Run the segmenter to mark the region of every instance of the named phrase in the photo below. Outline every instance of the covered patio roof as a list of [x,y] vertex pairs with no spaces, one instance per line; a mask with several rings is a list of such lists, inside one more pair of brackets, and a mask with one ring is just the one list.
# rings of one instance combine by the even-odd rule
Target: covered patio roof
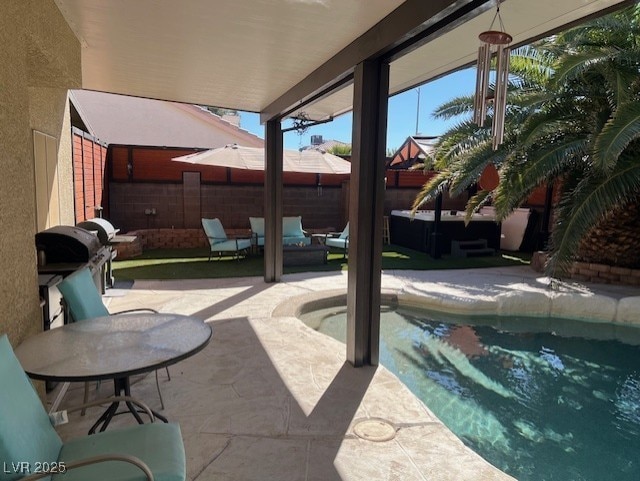
[[[488,28],[495,12],[496,0],[440,0],[436,2],[391,0],[344,1],[338,0],[257,0],[229,1],[191,0],[184,2],[145,0],[130,1],[124,0],[54,0],[82,45],[82,82],[85,89],[236,109],[263,113],[263,121],[283,113],[294,116],[303,110],[311,119],[322,119],[351,110],[353,101],[352,77],[355,64],[382,53],[391,59],[389,94],[398,93],[472,63],[477,53],[478,33]],[[501,7],[501,15],[515,45],[523,44],[586,18],[630,2],[622,0],[537,0],[505,0]],[[406,50],[402,42],[416,35],[420,36],[419,42]],[[319,98],[312,105],[296,106],[315,97]],[[326,92],[336,85],[341,87],[336,91]]]
[[[320,120],[353,109],[352,152],[349,201],[350,249],[347,306],[347,360],[355,366],[378,364],[382,227],[384,208],[384,155],[386,144],[388,95],[400,92],[472,63],[476,54],[479,33],[490,28],[498,0],[254,0],[232,1],[189,0],[182,3],[168,0],[54,0],[82,46],[82,87],[88,89],[259,112],[266,125],[264,279],[268,282],[278,282],[282,274],[282,223],[283,119],[303,113],[310,119]],[[515,45],[523,44],[594,15],[632,3],[628,0],[505,0],[501,8],[502,17]]]

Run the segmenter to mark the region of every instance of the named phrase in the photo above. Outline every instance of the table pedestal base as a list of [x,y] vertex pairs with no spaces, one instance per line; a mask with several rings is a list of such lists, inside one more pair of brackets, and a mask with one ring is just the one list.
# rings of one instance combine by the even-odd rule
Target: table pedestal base
[[[89,431],[89,434],[94,434],[100,426],[99,432],[104,432],[114,416],[125,413],[128,411],[117,412],[121,401],[113,401],[110,405],[94,424]],[[130,391],[130,381],[128,377],[114,379],[114,392],[116,397],[121,396],[131,396]],[[143,424],[144,422],[137,407],[131,402],[127,401],[123,403],[126,405],[127,409],[134,417],[139,424]],[[155,418],[157,418],[166,423],[168,422],[167,418],[153,410],[151,411]]]

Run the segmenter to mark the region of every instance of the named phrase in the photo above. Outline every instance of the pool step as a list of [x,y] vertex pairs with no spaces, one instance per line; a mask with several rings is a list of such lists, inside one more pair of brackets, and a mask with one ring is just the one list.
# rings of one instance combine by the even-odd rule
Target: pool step
[[488,247],[486,239],[478,239],[474,240],[460,241],[453,240],[451,244],[451,253],[452,257],[473,257],[490,256],[495,254],[495,249]]

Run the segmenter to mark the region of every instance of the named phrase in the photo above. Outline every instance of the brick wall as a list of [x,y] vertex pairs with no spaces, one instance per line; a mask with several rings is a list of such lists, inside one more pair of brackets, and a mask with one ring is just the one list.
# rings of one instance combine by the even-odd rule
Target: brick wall
[[[144,250],[148,250],[164,248],[188,248],[205,247],[209,245],[205,235],[202,229],[144,229],[127,232],[127,235],[132,235],[136,236],[135,242],[119,244],[117,248],[118,253],[117,258],[119,260],[127,259],[141,255]],[[229,230],[228,234],[235,233]]]
[[[183,185],[178,183],[132,183],[111,181],[110,186],[110,221],[123,232],[140,229],[185,229]],[[341,231],[346,221],[348,192],[343,191],[349,186],[323,186],[319,189],[315,186],[285,186],[283,190],[283,208],[285,216],[302,215],[303,227],[311,229],[331,227]],[[201,197],[199,217],[211,218],[218,217],[226,229],[249,229],[249,217],[262,217],[264,213],[264,190],[262,185],[226,185],[202,184],[200,189]],[[385,215],[396,209],[406,209],[410,208],[417,193],[418,188],[387,188],[385,192]],[[461,210],[464,206],[466,195],[456,199],[445,199],[443,208]]]
[[[574,280],[582,282],[591,282],[605,284],[611,284],[640,286],[640,269],[612,266],[601,264],[581,262],[574,262],[568,272],[568,278]],[[543,272],[547,257],[546,253],[542,252],[535,252],[531,264],[532,268],[539,272]]]
[[96,207],[102,207],[106,199],[105,193],[107,192],[105,173],[107,147],[101,144],[99,140],[76,128],[73,128],[72,137],[72,143],[75,221],[77,223],[96,217]]
[[640,269],[634,269],[623,267],[610,266],[602,264],[598,264],[581,262],[575,262],[570,269],[570,274],[572,279],[580,281],[597,282],[607,284],[619,284],[640,286]]

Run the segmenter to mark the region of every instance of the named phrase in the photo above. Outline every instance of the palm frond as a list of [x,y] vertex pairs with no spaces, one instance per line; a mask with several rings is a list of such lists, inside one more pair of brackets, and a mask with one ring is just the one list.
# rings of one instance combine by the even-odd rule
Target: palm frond
[[567,54],[558,61],[552,81],[555,87],[578,77],[595,64],[600,63],[610,58],[615,52],[610,49],[597,49],[584,52]]
[[612,169],[621,153],[632,141],[640,136],[640,103],[634,102],[629,102],[619,107],[612,118],[607,122],[595,141],[594,150],[592,157],[594,165],[599,169],[603,171],[608,171]]
[[487,129],[481,129],[470,120],[457,124],[455,127],[444,134],[436,146],[436,151],[435,156],[436,160],[435,165],[437,169],[443,169],[448,167],[459,158],[466,155],[471,151],[489,139],[490,135]]
[[437,195],[442,193],[448,184],[452,173],[449,171],[443,171],[438,173],[425,183],[416,197],[412,206],[412,215],[423,205],[436,197]]
[[480,190],[468,200],[466,207],[464,221],[467,226],[472,219],[473,214],[477,212],[480,208],[488,203],[491,199],[491,195],[492,191],[484,190]]
[[496,216],[501,220],[505,218],[527,198],[536,187],[556,177],[566,169],[568,164],[586,154],[587,142],[584,138],[574,137],[557,141],[548,147],[533,151],[529,150],[525,165],[510,163],[503,169],[501,182],[494,192],[493,204],[496,208]]
[[473,96],[469,95],[470,96],[460,96],[452,99],[442,104],[436,108],[432,114],[432,117],[438,119],[443,119],[447,120],[461,115],[470,114],[473,110]]
[[544,86],[553,73],[553,64],[556,58],[548,52],[530,45],[528,45],[512,50],[510,58],[510,74],[518,77],[531,85]]
[[506,151],[502,149],[494,151],[490,139],[480,144],[466,155],[458,159],[452,166],[452,170],[455,169],[455,174],[451,179],[449,190],[450,195],[455,197],[461,193],[471,185],[477,182],[482,172],[488,163],[493,162],[495,165],[500,166]]
[[604,74],[606,80],[609,87],[608,89],[611,93],[611,98],[610,103],[611,107],[615,109],[619,105],[623,104],[629,101],[630,95],[630,91],[629,87],[637,77],[637,73],[627,72],[619,69],[615,69],[612,71]]
[[520,148],[526,148],[540,142],[544,142],[545,138],[550,138],[554,133],[556,137],[561,132],[571,131],[575,125],[571,121],[558,116],[554,111],[549,112],[543,112],[537,115],[530,116],[525,122],[522,129],[518,140]]
[[575,189],[566,192],[556,214],[556,220],[551,239],[552,255],[547,265],[548,273],[552,275],[560,275],[566,272],[572,261],[582,238],[615,206],[623,204],[640,195],[640,163],[631,158],[625,158],[609,176],[589,176],[581,180]]

